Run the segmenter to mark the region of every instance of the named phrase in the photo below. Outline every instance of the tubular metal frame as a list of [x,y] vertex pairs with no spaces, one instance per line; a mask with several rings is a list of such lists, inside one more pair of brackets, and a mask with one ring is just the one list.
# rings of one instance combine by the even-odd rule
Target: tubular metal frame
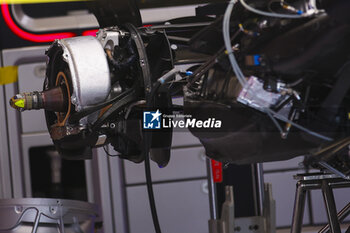
[[312,174],[304,174],[296,175],[294,178],[298,180],[296,187],[296,195],[294,207],[292,224],[291,233],[301,233],[303,221],[303,216],[304,212],[306,195],[309,190],[321,190],[323,195],[326,210],[329,224],[322,228],[318,233],[324,233],[329,231],[333,233],[340,233],[340,223],[344,218],[350,214],[350,203],[341,211],[337,215],[337,212],[333,192],[333,188],[339,188],[350,187],[350,181],[343,179],[336,175],[330,174],[314,173]]

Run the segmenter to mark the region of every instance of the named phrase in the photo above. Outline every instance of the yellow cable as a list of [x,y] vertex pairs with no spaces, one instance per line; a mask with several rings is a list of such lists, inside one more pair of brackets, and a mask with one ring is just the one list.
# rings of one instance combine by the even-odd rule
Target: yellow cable
[[18,81],[18,67],[16,66],[9,66],[5,67],[0,67],[0,85],[3,85],[13,83]]

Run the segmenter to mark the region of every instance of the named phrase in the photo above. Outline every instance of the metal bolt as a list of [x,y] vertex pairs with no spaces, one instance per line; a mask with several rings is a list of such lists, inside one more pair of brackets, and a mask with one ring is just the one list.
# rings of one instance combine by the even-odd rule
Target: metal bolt
[[50,207],[49,208],[51,214],[56,214],[57,212],[57,207],[55,207],[52,206]]
[[23,211],[23,207],[21,206],[15,206],[15,211],[17,214],[21,214]]
[[178,46],[176,44],[172,44],[171,47],[172,50],[177,50],[178,48]]
[[71,101],[74,105],[77,101],[77,98],[76,97],[72,97],[71,100]]
[[206,181],[202,183],[202,187],[200,188],[202,188],[202,192],[206,194],[209,194],[208,182]]
[[71,127],[66,127],[66,134],[67,136],[71,135],[71,134],[73,130],[73,128]]
[[145,62],[142,58],[140,61],[141,66],[144,66],[145,64]]
[[282,140],[283,139],[287,139],[288,134],[286,132],[282,132],[281,135]]
[[259,228],[259,226],[257,225],[250,225],[249,228],[249,230],[254,231],[258,230]]

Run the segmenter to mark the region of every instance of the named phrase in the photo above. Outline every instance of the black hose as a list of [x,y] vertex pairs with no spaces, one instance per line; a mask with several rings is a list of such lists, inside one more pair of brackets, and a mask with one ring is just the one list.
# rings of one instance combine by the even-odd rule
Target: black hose
[[132,91],[126,95],[118,101],[112,104],[112,105],[96,122],[92,125],[91,130],[93,133],[98,132],[98,131],[101,127],[108,119],[110,117],[123,110],[124,107],[133,102],[137,99],[137,95],[136,95],[135,91]]
[[[161,230],[158,217],[155,201],[153,187],[152,182],[152,178],[150,164],[150,146],[152,141],[152,137],[151,132],[148,132],[144,131],[143,135],[144,139],[145,157],[145,172],[146,182],[149,200],[150,208],[152,216],[154,228],[156,233],[161,233]],[[154,97],[159,87],[161,86],[159,82],[156,82],[153,86],[147,102],[148,107],[152,107]]]
[[71,116],[69,121],[71,122],[75,122],[80,120],[80,119],[98,111],[107,106],[115,103],[115,102],[119,101],[126,96],[135,91],[133,90],[135,89],[131,88],[129,89],[115,97],[100,104],[93,106],[87,108],[80,112],[76,113],[75,113]]
[[[187,88],[190,88],[192,84],[193,84],[199,79],[210,69],[217,63],[218,58],[224,55],[225,55],[225,46],[224,46],[214,55],[208,59],[208,60],[195,70],[193,74],[191,76],[192,78],[187,85]],[[231,42],[232,41],[239,35],[241,31],[238,30],[231,38]]]
[[[156,233],[161,233],[161,230],[158,217],[155,201],[153,187],[152,182],[152,178],[150,164],[150,146],[152,142],[152,137],[151,132],[148,132],[144,131],[143,133],[145,153],[145,172],[146,182],[149,200],[150,208],[152,216],[154,228]],[[147,100],[147,105],[150,109],[153,105],[153,100],[158,90],[161,85],[160,82],[156,82],[153,86]]]
[[145,172],[147,188],[149,200],[150,207],[154,226],[155,230],[156,233],[161,233],[161,230],[158,217],[155,201],[153,187],[152,182],[152,178],[150,165],[150,161],[149,150],[150,152],[149,146],[151,142],[149,135],[145,132],[144,134],[145,136],[144,140],[147,145],[145,145],[146,150],[145,153]]
[[[151,81],[151,77],[148,60],[145,47],[141,37],[137,29],[134,25],[128,23],[125,25],[129,30],[131,34],[131,38],[133,38],[138,52],[138,56],[140,60],[143,60],[144,65],[142,68],[143,79],[145,86],[146,90],[150,88],[152,93],[149,93],[146,91],[146,95],[147,107],[149,108],[153,107],[153,98],[155,94],[158,87],[152,90]],[[155,202],[153,189],[152,185],[152,181],[150,163],[150,154],[149,156],[152,139],[151,132],[143,131],[143,137],[145,160],[145,172],[147,188],[149,200],[150,207],[153,221],[154,228],[156,233],[161,233]]]

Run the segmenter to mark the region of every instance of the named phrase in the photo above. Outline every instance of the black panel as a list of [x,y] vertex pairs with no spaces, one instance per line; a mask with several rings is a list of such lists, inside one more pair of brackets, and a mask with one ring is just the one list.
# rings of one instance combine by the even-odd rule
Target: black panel
[[85,170],[85,165],[84,161],[61,160],[61,182],[57,183],[53,182],[52,173],[52,157],[50,157],[50,152],[55,151],[53,146],[51,147],[37,147],[29,149],[30,171],[31,175],[32,193],[33,197],[42,198],[59,198],[75,200],[87,201],[87,192]]
[[257,215],[256,210],[258,207],[258,203],[256,199],[256,194],[255,192],[256,188],[256,184],[253,178],[252,165],[239,165],[229,164],[223,171],[223,183],[216,184],[217,196],[218,209],[220,216],[221,214],[222,205],[225,201],[225,186],[233,186],[234,190],[234,197],[235,217],[249,217]]

